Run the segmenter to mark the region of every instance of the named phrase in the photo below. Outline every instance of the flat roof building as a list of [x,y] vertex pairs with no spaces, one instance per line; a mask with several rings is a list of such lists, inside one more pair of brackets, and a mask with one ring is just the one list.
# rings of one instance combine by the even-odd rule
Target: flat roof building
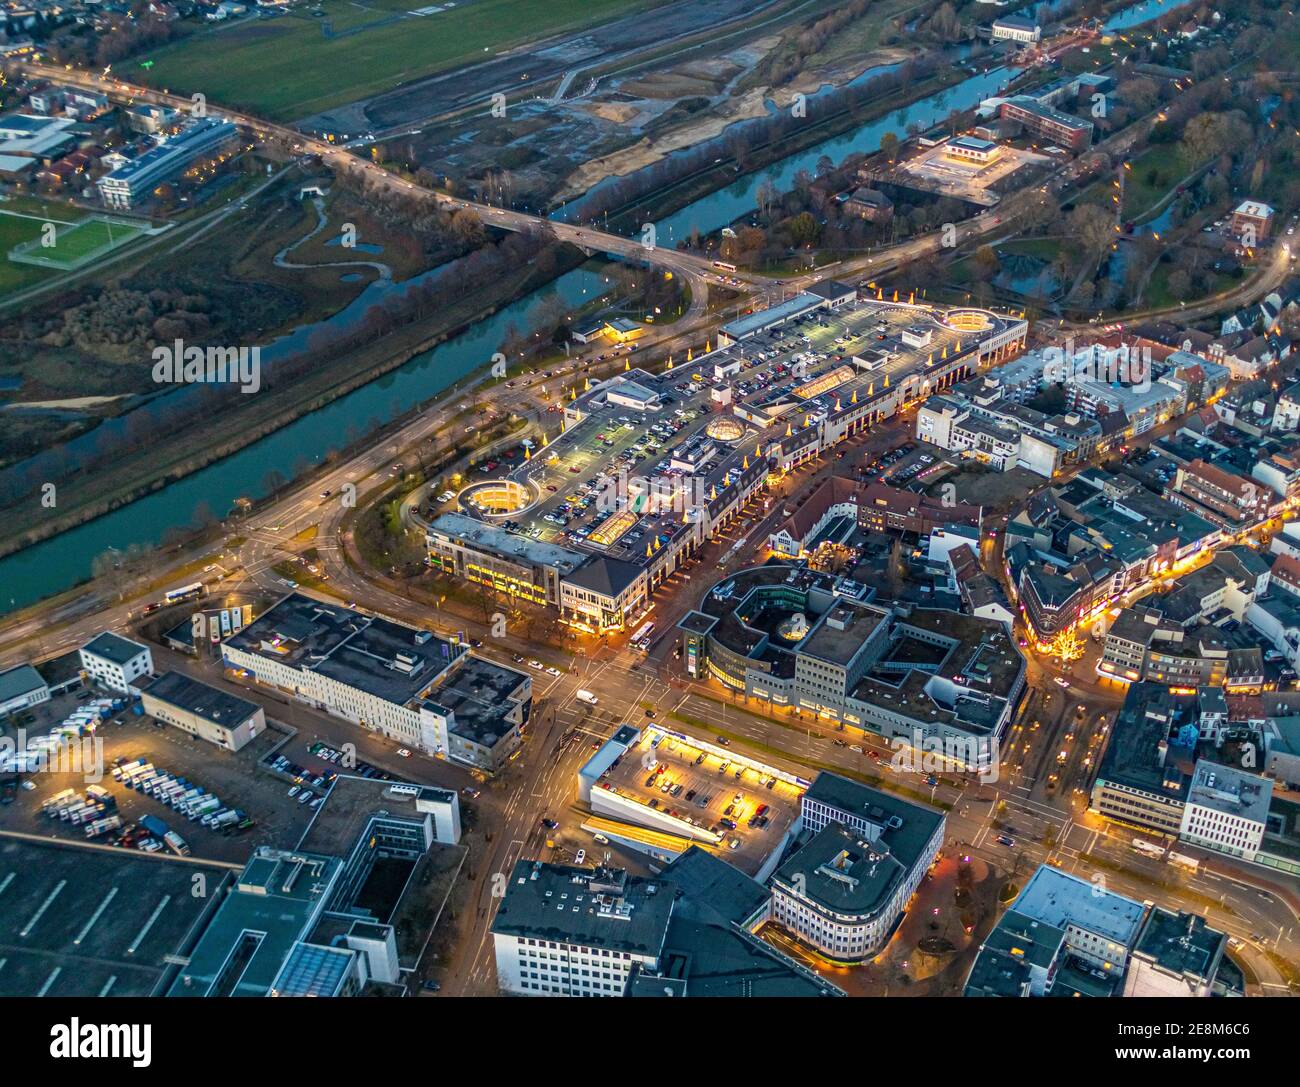
[[1156,906],[1150,912],[1135,945],[1123,993],[1127,997],[1206,997],[1214,994],[1215,982],[1226,959],[1227,938],[1225,933],[1212,927],[1200,916]]
[[874,957],[890,938],[917,886],[931,866],[943,842],[944,814],[829,772],[821,772],[802,798],[801,830],[812,835],[772,876],[772,920],[835,961],[858,962]]
[[117,209],[128,209],[143,199],[158,185],[176,176],[201,157],[214,153],[233,141],[237,136],[237,129],[233,123],[212,116],[194,122],[148,151],[100,178],[96,183],[104,204]]
[[129,693],[137,682],[151,674],[153,668],[151,651],[148,646],[138,643],[109,631],[101,633],[80,649],[81,665],[91,679],[121,693]]
[[175,671],[164,673],[140,690],[144,712],[157,719],[173,725],[192,735],[230,751],[238,751],[266,728],[265,712],[262,706]]
[[49,700],[50,692],[48,684],[35,667],[29,664],[21,664],[0,672],[0,717],[11,715]]
[[1145,914],[1143,904],[1048,865],[1042,865],[1035,871],[1010,907],[1019,914],[1065,931],[1067,947],[1075,955],[1100,970],[1117,978],[1123,975]]
[[[226,865],[141,855],[135,851],[9,835],[0,837],[0,902],[0,942],[4,947],[0,972],[0,998],[162,996],[223,896],[224,886],[234,875]],[[200,885],[206,894],[194,894]]]
[[518,731],[527,721],[532,695],[531,676],[474,656],[464,645],[380,616],[371,616],[294,593],[285,597],[247,627],[228,638],[222,648],[224,665],[236,676],[271,685],[308,704],[427,751],[486,769],[497,769],[518,745]]
[[539,996],[623,996],[634,964],[658,972],[677,888],[669,881],[630,876],[623,869],[569,867],[519,859],[514,866],[491,927],[494,941],[498,984],[504,993]]
[[1180,828],[1181,840],[1227,855],[1253,861],[1262,843],[1268,820],[1273,784],[1270,779],[1223,764],[1203,759],[1197,762],[1188,791]]

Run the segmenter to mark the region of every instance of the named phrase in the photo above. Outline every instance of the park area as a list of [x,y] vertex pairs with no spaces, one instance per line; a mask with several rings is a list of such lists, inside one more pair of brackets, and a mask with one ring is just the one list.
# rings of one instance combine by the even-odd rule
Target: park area
[[211,101],[279,121],[293,120],[385,91],[415,79],[486,58],[524,43],[568,30],[581,29],[651,5],[651,0],[466,0],[454,5],[418,0],[323,0],[318,4],[207,29],[141,58],[131,77],[176,92],[202,91]]

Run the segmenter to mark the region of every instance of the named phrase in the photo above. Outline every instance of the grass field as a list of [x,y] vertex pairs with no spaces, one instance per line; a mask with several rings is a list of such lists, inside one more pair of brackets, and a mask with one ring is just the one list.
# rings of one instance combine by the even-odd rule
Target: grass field
[[1194,166],[1186,161],[1179,147],[1154,146],[1142,153],[1132,164],[1132,169],[1127,173],[1124,196],[1124,215],[1126,219],[1135,219],[1145,213],[1163,198],[1174,186],[1191,172]]
[[52,244],[44,246],[41,235],[44,224],[35,220],[19,220],[33,228],[29,236],[7,250],[10,262],[58,270],[71,270],[81,266],[137,237],[143,231],[141,226],[105,217],[91,216],[72,224],[56,224]]
[[[273,18],[252,19],[235,26],[207,29],[134,62],[129,69],[131,78],[177,92],[203,91],[214,103],[243,108],[272,120],[292,120],[383,91],[415,78],[443,70],[564,30],[585,27],[654,4],[654,0],[463,0],[454,8],[420,17],[409,14],[439,0],[364,0],[364,6],[351,0],[323,0],[316,9],[304,8]],[[328,20],[334,37],[326,39],[321,25]],[[138,65],[151,59],[155,65],[146,71]]]
[[[46,219],[11,214],[9,210],[14,205],[8,204],[0,206],[0,254],[8,254],[14,247],[38,240]],[[33,266],[13,263],[7,260],[0,260],[0,296],[22,289],[47,277],[49,272]],[[28,214],[35,213],[22,209]],[[50,220],[58,223],[58,218]]]

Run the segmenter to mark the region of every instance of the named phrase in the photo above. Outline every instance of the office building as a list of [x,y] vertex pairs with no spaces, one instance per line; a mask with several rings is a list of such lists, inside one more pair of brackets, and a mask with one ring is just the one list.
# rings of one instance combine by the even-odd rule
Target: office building
[[1183,812],[1179,833],[1181,840],[1230,856],[1253,861],[1261,846],[1267,825],[1273,786],[1272,780],[1236,768],[1202,759],[1196,763]]
[[467,647],[424,630],[295,594],[284,597],[249,626],[231,636],[222,645],[223,662],[233,676],[272,686],[309,705],[425,751],[486,770],[497,770],[517,748],[531,709],[532,679],[526,674],[473,655]]
[[860,963],[875,956],[888,940],[942,845],[945,819],[942,813],[830,772],[821,772],[802,798],[800,826],[808,840],[772,875],[771,919],[831,960]]
[[217,153],[236,139],[238,130],[231,122],[211,117],[195,121],[175,135],[164,139],[156,146],[100,178],[96,183],[103,203],[110,208],[128,210],[148,197],[157,186],[178,176],[196,161]]
[[80,649],[81,664],[89,679],[121,693],[129,693],[138,682],[151,674],[153,669],[150,647],[105,630]]

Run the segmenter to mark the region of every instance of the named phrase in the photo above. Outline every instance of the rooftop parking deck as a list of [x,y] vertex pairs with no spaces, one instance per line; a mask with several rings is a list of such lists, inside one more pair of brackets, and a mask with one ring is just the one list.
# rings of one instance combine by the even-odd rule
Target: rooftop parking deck
[[[1023,336],[1024,322],[976,309],[946,310],[908,303],[905,299],[852,302],[834,309],[809,310],[770,328],[772,310],[752,314],[743,341],[656,373],[632,368],[562,404],[565,430],[527,460],[485,464],[486,481],[475,481],[435,516],[434,527],[504,553],[561,548],[560,558],[596,554],[642,566],[745,474],[764,465],[775,450],[817,441],[818,423],[879,402],[881,411],[893,412],[900,394],[912,399],[927,395],[955,369],[976,368],[983,345]],[[465,516],[482,519],[484,536],[475,538]]]
[[[781,840],[799,813],[803,787],[762,771],[748,758],[716,753],[725,749],[709,739],[696,740],[652,726],[643,730],[640,741],[600,777],[598,787],[608,787],[629,800],[658,812],[673,813],[707,830],[715,828],[722,840],[716,844],[701,842],[693,843],[722,857],[745,873],[754,874]],[[765,825],[750,825],[761,807]],[[728,827],[723,820],[736,822],[735,829]]]

